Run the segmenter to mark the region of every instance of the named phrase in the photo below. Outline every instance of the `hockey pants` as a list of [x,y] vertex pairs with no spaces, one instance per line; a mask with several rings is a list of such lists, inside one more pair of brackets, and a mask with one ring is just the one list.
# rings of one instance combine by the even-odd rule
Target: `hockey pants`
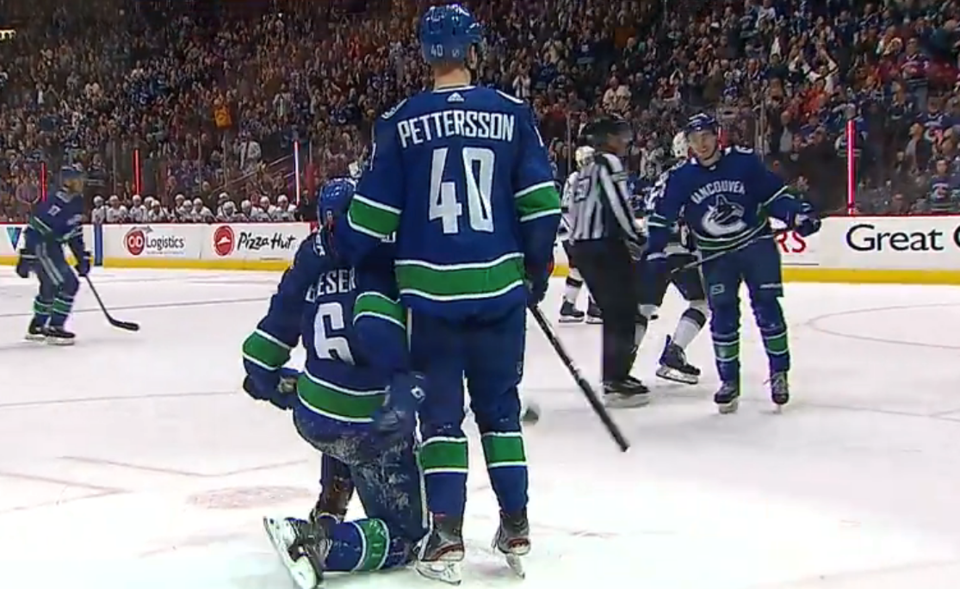
[[425,477],[428,508],[433,513],[462,519],[465,506],[468,463],[467,439],[461,426],[465,416],[464,379],[470,394],[470,403],[479,431],[490,482],[503,512],[512,513],[525,509],[527,504],[528,475],[520,423],[520,401],[517,388],[522,376],[525,343],[526,315],[524,306],[515,306],[498,317],[470,319],[456,322],[414,312],[409,319],[411,359],[416,370],[425,373],[431,389],[420,409],[420,419],[423,442],[421,461]]
[[65,258],[62,244],[42,242],[36,246],[36,260],[34,268],[39,280],[39,291],[34,301],[34,317],[38,322],[55,327],[62,327],[71,313],[75,298],[79,288],[79,280]]
[[740,305],[739,292],[741,283],[746,284],[749,292],[752,309],[764,343],[770,373],[789,371],[790,363],[786,324],[779,299],[783,293],[780,254],[774,239],[761,238],[740,250],[730,252],[701,266],[711,311],[710,324],[719,378],[724,382],[739,382],[740,372]]
[[622,380],[628,376],[637,354],[637,328],[636,323],[640,298],[638,285],[639,275],[625,245],[621,241],[607,240],[580,241],[572,247],[573,259],[602,313],[603,318],[602,335],[602,378],[604,382],[614,382]]
[[416,545],[426,533],[422,491],[422,474],[418,463],[416,442],[412,437],[394,442],[387,447],[363,424],[345,425],[317,414],[298,403],[294,410],[294,422],[299,434],[324,455],[323,483],[335,476],[326,469],[339,466],[352,480],[367,518],[335,524],[329,527],[332,545],[325,562],[325,570],[339,572],[382,570],[405,565],[412,559]]

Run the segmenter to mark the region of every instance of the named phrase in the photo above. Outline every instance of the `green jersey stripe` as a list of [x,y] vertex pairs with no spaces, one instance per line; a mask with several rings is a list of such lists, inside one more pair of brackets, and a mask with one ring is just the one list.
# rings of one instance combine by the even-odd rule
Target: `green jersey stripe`
[[300,400],[312,410],[333,419],[357,423],[367,423],[371,421],[372,414],[383,405],[385,397],[385,390],[381,389],[373,390],[353,390],[317,378],[305,372],[298,380],[297,389]]
[[242,348],[243,356],[256,364],[268,369],[277,369],[284,365],[290,358],[290,348],[272,336],[258,329],[244,340]]
[[452,266],[437,266],[418,263],[411,261],[397,262],[396,275],[401,294],[413,294],[434,300],[458,300],[476,298],[490,298],[501,295],[522,284],[525,274],[521,254],[510,254],[491,264],[485,264],[480,267]]
[[385,238],[396,230],[399,224],[400,216],[400,211],[358,195],[354,195],[349,208],[347,217],[349,225],[359,232],[380,238]]

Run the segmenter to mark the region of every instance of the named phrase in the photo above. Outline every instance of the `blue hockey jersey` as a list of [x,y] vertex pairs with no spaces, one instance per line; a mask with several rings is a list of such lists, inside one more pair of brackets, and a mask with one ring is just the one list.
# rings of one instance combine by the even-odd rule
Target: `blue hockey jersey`
[[529,107],[524,102],[496,90],[469,86],[424,92],[398,104],[377,121],[371,158],[362,176],[348,212],[349,235],[340,243],[354,263],[364,260],[384,237],[396,231],[396,277],[404,305],[427,314],[457,318],[480,315],[525,302],[525,274],[546,271],[551,259],[553,244],[560,218],[560,202],[548,156]]
[[76,257],[80,257],[85,249],[82,230],[82,222],[83,199],[80,194],[71,194],[63,190],[59,190],[50,198],[37,204],[28,222],[24,237],[25,249],[32,254],[39,243],[55,244],[67,244]]
[[736,248],[759,237],[770,235],[771,231],[768,219],[772,216],[789,223],[800,208],[800,201],[794,199],[781,179],[767,168],[752,151],[737,147],[724,149],[720,159],[712,166],[701,166],[694,157],[671,171],[664,180],[654,211],[648,222],[650,236],[649,249],[651,254],[662,252],[670,240],[671,231],[678,220],[683,220],[695,238],[697,248],[706,253]]
[[[370,423],[372,414],[383,404],[387,386],[393,373],[408,371],[405,315],[398,303],[392,265],[356,271],[341,257],[332,253],[329,233],[322,230],[302,241],[291,267],[285,272],[267,313],[243,344],[243,360],[268,370],[277,370],[288,361],[292,350],[301,341],[306,352],[305,368],[297,384],[299,408],[346,425]],[[391,257],[393,253],[381,253],[370,263],[381,263]]]

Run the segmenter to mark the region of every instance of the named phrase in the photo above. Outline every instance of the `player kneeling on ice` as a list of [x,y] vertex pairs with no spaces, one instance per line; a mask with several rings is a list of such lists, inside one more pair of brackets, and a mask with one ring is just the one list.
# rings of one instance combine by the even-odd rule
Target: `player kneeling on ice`
[[[34,301],[34,315],[25,337],[32,341],[43,341],[56,345],[72,345],[76,336],[65,329],[65,323],[70,315],[79,286],[77,275],[84,278],[89,273],[91,265],[90,253],[85,250],[81,221],[84,179],[80,170],[65,167],[61,172],[62,188],[52,197],[37,204],[30,218],[24,237],[25,247],[20,250],[15,272],[21,277],[27,279],[32,271],[39,279],[39,292]],[[69,247],[77,262],[75,275],[65,257],[63,249],[64,243]]]
[[694,155],[686,163],[673,170],[666,179],[654,212],[649,221],[649,263],[661,266],[659,271],[666,272],[667,258],[662,255],[676,221],[682,219],[693,233],[704,260],[702,270],[711,313],[710,324],[718,371],[722,384],[714,399],[722,414],[737,410],[740,393],[740,370],[739,349],[740,311],[739,290],[742,282],[749,290],[751,303],[768,358],[772,400],[778,409],[789,401],[788,373],[790,364],[786,323],[779,299],[783,295],[780,256],[768,219],[773,216],[804,237],[819,231],[820,223],[811,205],[792,196],[788,187],[750,150],[734,147],[721,150],[718,143],[716,120],[701,113],[690,119],[685,130]]
[[[318,217],[325,225],[300,245],[291,268],[286,271],[266,315],[243,344],[246,390],[254,397],[293,411],[294,425],[303,438],[324,454],[321,478],[324,490],[310,518],[264,518],[265,529],[291,575],[301,589],[312,589],[320,584],[324,572],[376,571],[409,564],[416,546],[426,533],[422,509],[421,476],[414,434],[417,409],[425,395],[425,379],[408,368],[405,316],[397,302],[392,264],[358,273],[337,253],[336,228],[355,189],[350,179],[336,179],[324,186],[320,195]],[[292,372],[282,367],[301,338],[306,349],[306,363],[293,388],[285,379]],[[367,518],[346,523],[342,522],[354,485]]]

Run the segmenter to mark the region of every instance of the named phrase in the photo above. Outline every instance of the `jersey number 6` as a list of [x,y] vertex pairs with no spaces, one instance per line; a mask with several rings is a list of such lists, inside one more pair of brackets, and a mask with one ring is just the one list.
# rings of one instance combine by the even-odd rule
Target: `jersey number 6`
[[314,348],[318,358],[322,360],[332,360],[354,364],[354,360],[350,349],[348,339],[344,336],[332,336],[327,334],[326,327],[328,319],[331,332],[341,331],[345,329],[344,314],[342,304],[335,302],[322,304],[318,306],[314,322]]
[[[462,161],[453,164],[462,166],[462,177],[465,183],[470,227],[476,232],[494,232],[491,200],[495,155],[494,151],[488,148],[466,147],[461,151]],[[456,234],[460,232],[459,219],[462,214],[462,204],[458,201],[457,183],[453,181],[444,181],[449,148],[438,148],[433,151],[430,184],[429,221],[441,220],[443,234]]]

